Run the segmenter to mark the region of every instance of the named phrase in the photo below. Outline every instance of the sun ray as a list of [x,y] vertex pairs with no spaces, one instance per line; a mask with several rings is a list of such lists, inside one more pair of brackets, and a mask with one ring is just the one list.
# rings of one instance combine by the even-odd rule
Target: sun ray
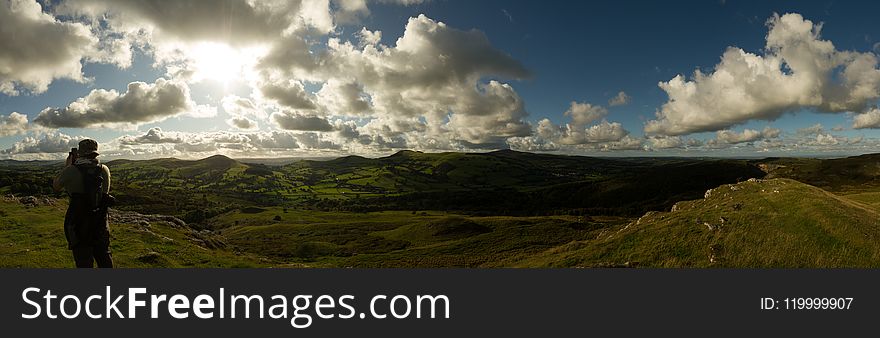
[[257,47],[245,48],[235,48],[227,44],[212,42],[202,42],[190,48],[186,52],[190,61],[194,72],[193,76],[193,80],[197,82],[207,80],[214,81],[223,85],[224,88],[228,88],[231,84],[239,79],[247,77],[249,72],[252,72],[254,60],[258,59],[261,49]]

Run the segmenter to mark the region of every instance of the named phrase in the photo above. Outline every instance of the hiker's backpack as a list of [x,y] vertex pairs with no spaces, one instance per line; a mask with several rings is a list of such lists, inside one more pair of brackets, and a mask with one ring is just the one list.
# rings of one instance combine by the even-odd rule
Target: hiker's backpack
[[102,207],[103,189],[105,182],[103,174],[104,166],[89,163],[74,166],[80,171],[83,187],[83,193],[70,194],[70,206],[65,217],[64,230],[69,249],[73,249],[80,245],[90,246],[109,242],[109,235],[107,228],[107,209]]
[[90,212],[96,212],[102,204],[101,203],[103,192],[103,187],[105,183],[102,174],[104,170],[103,165],[85,164],[75,166],[81,174],[83,184],[85,204],[84,207]]

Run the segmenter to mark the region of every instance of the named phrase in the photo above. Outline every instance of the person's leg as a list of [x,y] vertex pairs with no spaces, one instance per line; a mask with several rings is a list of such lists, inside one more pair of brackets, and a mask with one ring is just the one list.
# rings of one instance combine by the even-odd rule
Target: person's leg
[[113,268],[112,254],[108,247],[95,247],[93,254],[94,258],[97,263],[97,268]]
[[74,258],[76,268],[94,268],[93,262],[94,264],[93,249],[90,247],[75,247],[72,251]]
[[99,268],[113,268],[112,254],[110,248],[110,244],[111,236],[109,230],[109,225],[106,211],[99,215],[97,234],[95,242],[94,256]]

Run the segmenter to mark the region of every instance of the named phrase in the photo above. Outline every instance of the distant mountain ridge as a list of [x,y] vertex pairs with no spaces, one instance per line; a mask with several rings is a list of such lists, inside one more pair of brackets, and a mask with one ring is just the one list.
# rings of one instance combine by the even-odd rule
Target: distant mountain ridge
[[[210,208],[201,203],[186,199],[187,193],[224,197],[225,203],[305,206],[328,210],[366,211],[379,210],[453,210],[471,213],[532,215],[565,212],[617,215],[639,215],[646,211],[667,209],[678,200],[696,198],[707,188],[765,175],[758,167],[743,160],[712,159],[648,158],[627,159],[528,153],[506,150],[483,153],[444,152],[433,153],[405,150],[385,157],[369,158],[352,155],[329,160],[302,160],[279,166],[243,162],[219,155],[197,160],[182,160],[167,158],[140,161],[120,160],[107,162],[122,188],[120,194],[124,197],[138,196],[133,204],[145,204],[155,207],[170,201],[200,209]],[[171,213],[170,208],[161,212]]]
[[[248,163],[221,155],[195,160],[164,158],[145,160],[116,160],[107,162],[113,173],[114,192],[131,205],[144,205],[164,213],[182,215],[179,210],[223,210],[218,205],[285,205],[332,210],[361,211],[388,210],[451,210],[472,213],[537,215],[559,213],[575,213],[637,216],[652,210],[668,210],[676,202],[700,197],[706,189],[751,178],[792,178],[833,191],[880,185],[880,155],[865,155],[841,159],[818,159],[774,158],[755,160],[670,158],[610,158],[533,153],[504,150],[482,153],[442,152],[433,153],[405,150],[385,157],[371,158],[353,155],[327,160],[300,160],[282,165]],[[42,184],[42,178],[29,185]]]

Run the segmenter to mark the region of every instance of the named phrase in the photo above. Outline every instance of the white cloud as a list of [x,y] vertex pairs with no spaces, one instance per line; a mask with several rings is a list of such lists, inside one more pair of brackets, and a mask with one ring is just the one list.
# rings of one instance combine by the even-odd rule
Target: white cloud
[[255,121],[243,116],[237,116],[231,118],[227,120],[227,124],[236,128],[243,130],[255,130],[259,129],[259,124]]
[[334,128],[337,132],[339,137],[344,140],[350,140],[357,139],[361,136],[358,125],[353,121],[348,121],[336,120],[333,124]]
[[762,135],[761,132],[751,129],[746,129],[740,133],[730,130],[724,130],[716,132],[716,140],[722,143],[729,144],[736,144],[740,143],[753,142],[762,139]]
[[694,148],[703,146],[706,143],[703,141],[698,139],[690,138],[685,142],[687,147],[692,147]]
[[28,124],[28,119],[26,115],[15,112],[11,112],[8,116],[4,116],[0,115],[0,137],[3,137],[15,135],[24,134],[30,127]]
[[298,142],[299,146],[306,149],[337,150],[341,148],[339,145],[326,138],[320,134],[312,132],[305,133],[301,133],[293,134]]
[[43,12],[40,4],[32,0],[7,0],[0,4],[0,21],[2,25],[0,32],[0,92],[9,95],[18,95],[22,89],[38,94],[46,91],[50,83],[57,79],[70,79],[75,81],[84,82],[81,61],[96,52],[98,39],[94,37],[86,26],[78,23],[60,22],[51,15]]
[[632,150],[644,150],[644,146],[641,139],[635,138],[631,136],[627,135],[616,141],[607,142],[598,144],[599,151],[609,151]]
[[540,137],[528,136],[530,137],[513,137],[507,139],[507,143],[510,149],[521,151],[528,151],[532,152],[539,151],[557,151],[562,148],[557,144]]
[[785,113],[803,109],[814,109],[825,112],[865,111],[870,102],[880,97],[880,72],[877,68],[878,60],[875,54],[836,50],[832,42],[820,39],[821,25],[815,25],[797,13],[773,17],[768,21],[769,31],[766,41],[766,52],[763,56],[749,53],[734,47],[729,47],[712,73],[705,74],[698,70],[690,81],[680,75],[667,82],[661,82],[660,86],[670,97],[657,113],[657,119],[647,122],[644,132],[652,134],[677,135],[725,129],[751,120],[775,120]]
[[66,108],[47,108],[39,113],[34,122],[42,126],[54,128],[114,127],[129,128],[140,124],[159,121],[176,115],[187,114],[196,117],[208,117],[216,115],[216,108],[195,104],[190,97],[189,87],[183,82],[161,79],[151,84],[140,82],[133,82],[128,85],[126,92],[121,94],[114,90],[97,89],[71,103]]
[[624,129],[620,123],[616,122],[610,123],[604,120],[601,122],[586,129],[584,133],[584,140],[589,143],[616,142],[621,140],[630,133]]
[[372,108],[368,97],[363,91],[362,87],[355,82],[341,82],[331,78],[317,93],[317,101],[320,105],[329,115],[338,116],[362,116],[372,114]]
[[809,140],[804,144],[811,146],[825,147],[840,146],[848,146],[855,145],[861,143],[864,139],[863,135],[855,138],[849,138],[841,136],[836,136],[829,134],[825,133],[821,133],[816,135],[815,134],[815,138]]
[[264,118],[267,116],[263,109],[250,99],[240,97],[236,95],[227,95],[221,101],[221,105],[226,113],[232,116],[251,116],[259,118]]
[[84,139],[86,137],[79,137],[75,138],[59,132],[43,134],[42,137],[36,136],[28,136],[19,141],[15,142],[11,147],[2,151],[2,153],[12,155],[19,154],[54,153],[65,153],[69,152],[71,148],[77,147],[80,139]]
[[267,99],[275,102],[282,107],[287,108],[294,109],[313,110],[317,108],[313,100],[313,95],[306,91],[302,83],[296,80],[268,80],[259,83],[259,93],[263,99]]
[[865,142],[865,137],[862,135],[861,135],[854,138],[848,139],[848,143],[851,144],[855,144],[862,143],[864,140]]
[[832,135],[828,134],[817,134],[816,137],[814,144],[819,145],[836,145],[840,143],[840,141]]
[[871,110],[862,114],[859,114],[855,116],[852,128],[857,129],[875,129],[880,128],[880,109],[875,108]]
[[705,143],[704,141],[693,138],[685,138],[678,136],[664,136],[652,136],[647,138],[650,144],[650,149],[655,150],[678,149],[686,149],[690,150],[695,149],[700,149]]
[[[609,142],[618,141],[630,133],[621,126],[623,125],[618,122],[610,122],[603,120],[597,124],[587,127],[581,127],[571,123],[561,127],[555,127],[556,131],[553,132],[551,138],[554,142],[567,145],[579,145],[593,143]],[[539,128],[543,128],[545,135],[554,127],[545,125],[541,126],[539,123]]]
[[333,126],[325,118],[293,112],[289,112],[285,111],[272,114],[272,118],[280,128],[287,130],[302,131],[320,131],[324,132],[333,130]]
[[809,127],[802,128],[797,130],[797,134],[804,135],[817,135],[825,133],[825,131],[824,126],[820,123],[818,123],[814,125]]
[[607,115],[608,111],[604,107],[587,103],[571,102],[569,109],[563,115],[570,118],[570,123],[558,126],[546,118],[539,121],[534,131],[535,136],[541,140],[531,141],[516,140],[516,142],[522,144],[551,144],[566,146],[607,143],[620,141],[630,133],[618,122],[609,122],[603,119],[594,125],[593,123]]
[[558,125],[546,118],[540,120],[534,127],[532,133],[526,133],[508,139],[506,143],[512,149],[530,151],[540,151],[559,150],[563,151],[584,150],[602,151],[619,150],[634,150],[643,148],[643,140],[629,136],[629,132],[618,122],[609,122],[603,118],[609,113],[605,107],[584,102],[573,102],[562,115],[570,119],[569,123]]
[[590,124],[604,117],[608,114],[608,110],[602,106],[594,105],[585,102],[580,103],[572,101],[570,107],[563,115],[571,118],[572,122],[572,125],[582,127]]
[[[531,134],[531,127],[523,120],[527,115],[523,101],[510,85],[493,80],[486,84],[479,84],[478,91],[466,90],[450,108],[454,113],[448,115],[448,121],[441,130],[447,130],[451,132],[453,137],[459,140],[476,144],[501,144],[507,137],[524,136]],[[426,116],[428,124],[439,123],[436,119],[444,116]]]
[[284,36],[323,35],[334,31],[331,9],[328,0],[224,0],[221,6],[211,1],[189,0],[170,1],[154,0],[66,0],[56,7],[56,12],[87,24],[102,36],[102,43],[114,48],[106,48],[129,52],[106,57],[121,65],[120,60],[127,57],[130,63],[132,46],[140,48],[154,57],[155,65],[166,68],[168,76],[193,82],[209,79],[214,79],[223,82],[250,76],[253,63]]
[[780,137],[780,136],[782,132],[780,129],[774,128],[768,126],[763,129],[761,133],[763,138],[766,139],[776,138]]
[[172,133],[165,132],[159,127],[155,127],[148,130],[146,134],[139,136],[124,136],[119,138],[119,143],[123,145],[150,144],[181,143],[183,142],[182,136],[178,133],[170,132]]
[[590,126],[577,125],[573,122],[559,127],[546,118],[539,121],[534,128],[533,136],[513,137],[506,140],[511,149],[527,151],[565,151],[569,152],[582,151],[644,150],[643,139],[630,136],[628,131],[618,122],[609,122],[605,120]]
[[265,132],[250,134],[246,134],[247,142],[252,148],[259,149],[282,150],[299,148],[295,135],[288,132],[273,131],[271,132]]
[[225,131],[211,132],[165,132],[158,128],[152,128],[144,135],[129,135],[120,137],[111,143],[117,144],[123,149],[136,149],[141,150],[158,147],[169,146],[168,150],[175,150],[181,153],[188,153],[211,152],[224,149],[246,152],[253,152],[258,156],[262,151],[273,150],[290,150],[299,148],[297,137],[294,133],[283,131],[259,132],[229,132]]
[[[81,61],[112,63],[122,67],[130,65],[133,50],[141,49],[154,59],[156,67],[165,67],[167,77],[154,83],[132,82],[125,92],[97,89],[63,107],[47,107],[34,118],[34,124],[52,128],[131,128],[177,116],[201,117],[217,115],[216,107],[195,104],[188,85],[211,73],[225,73],[220,78],[241,77],[233,79],[253,87],[252,98],[229,96],[221,101],[227,124],[236,129],[253,130],[275,124],[286,130],[324,132],[319,137],[340,137],[367,147],[388,146],[426,147],[431,149],[486,148],[504,146],[506,138],[531,136],[525,103],[511,85],[503,81],[529,78],[530,73],[522,64],[493,45],[482,31],[456,29],[422,15],[408,19],[403,35],[384,46],[382,32],[363,29],[349,43],[334,26],[350,14],[359,18],[369,14],[368,1],[352,0],[253,1],[247,0],[224,1],[223,6],[201,1],[68,0],[52,6],[59,19],[75,23],[60,22],[48,14],[54,25],[73,27],[87,39],[75,63],[78,68]],[[585,142],[598,143],[628,135],[619,123],[588,126],[602,116],[587,121],[589,112],[577,112],[573,105],[572,118],[583,124],[578,132]],[[189,149],[210,149],[200,142],[179,146]],[[382,1],[406,5],[423,3],[417,0]],[[337,125],[336,120],[358,120],[354,124]],[[43,82],[47,86],[58,75]]]
[[[320,20],[309,18],[310,15],[319,15],[320,1],[294,1],[278,0],[258,1],[236,0],[224,1],[222,6],[210,1],[188,0],[167,1],[161,0],[67,0],[56,9],[59,13],[85,17],[104,22],[109,29],[119,33],[135,35],[146,34],[149,42],[160,48],[178,43],[202,42],[206,41],[225,43],[236,46],[246,46],[271,40],[277,37],[286,30],[303,29]],[[320,31],[329,31],[325,23],[321,23]],[[310,12],[305,13],[305,7],[309,7]],[[308,2],[309,6],[304,6],[303,2]]]
[[[125,66],[131,63],[132,49],[139,48],[154,58],[156,67],[165,67],[167,82],[186,92],[172,97],[137,96],[131,89],[141,89],[148,94],[154,85],[137,82],[125,93],[98,89],[63,108],[46,108],[35,120],[39,125],[51,127],[114,127],[127,128],[184,114],[216,115],[216,108],[196,105],[189,96],[187,84],[213,78],[222,82],[239,81],[254,88],[249,108],[244,101],[222,101],[227,123],[234,128],[255,129],[269,111],[273,113],[271,121],[289,130],[333,131],[332,118],[356,118],[364,125],[396,124],[390,129],[361,128],[358,138],[388,144],[399,144],[403,141],[412,146],[446,147],[503,145],[506,138],[528,136],[531,132],[524,101],[512,87],[500,79],[525,79],[531,74],[520,62],[493,46],[482,31],[456,29],[422,15],[409,19],[401,36],[390,46],[382,44],[382,32],[363,29],[354,35],[355,42],[344,41],[335,24],[369,15],[369,1],[351,0],[252,1],[248,0],[225,0],[222,6],[202,1],[67,0],[52,8],[66,20],[82,22],[78,26],[85,34],[95,34],[90,59]],[[423,3],[417,0],[383,2],[406,5]],[[382,134],[392,129],[397,135]],[[313,94],[312,85],[321,89]]]
[[371,13],[367,2],[377,2],[389,4],[406,5],[404,6],[419,4],[424,2],[427,0],[369,0],[332,0],[331,7],[335,9],[333,16],[334,22],[338,24],[354,24],[359,23],[361,18],[369,16]]
[[259,124],[249,117],[266,118],[266,113],[251,100],[234,95],[230,95],[223,98],[221,102],[223,109],[231,118],[226,120],[227,124],[235,128],[243,130],[255,130],[259,129]]
[[609,106],[619,106],[628,104],[631,100],[631,97],[623,91],[620,91],[616,96],[609,100]]
[[[399,130],[405,133],[418,133],[427,140],[449,140],[438,142],[444,144],[463,142],[475,144],[498,144],[508,137],[527,135],[531,131],[524,119],[527,114],[523,101],[510,85],[496,80],[481,83],[486,77],[526,78],[530,73],[518,62],[492,46],[485,34],[477,30],[461,31],[423,16],[409,19],[403,35],[391,47],[378,44],[378,32],[361,32],[359,45],[330,37],[326,50],[311,53],[309,45],[302,37],[290,37],[278,44],[259,62],[258,69],[265,79],[266,86],[275,85],[290,77],[325,84],[317,96],[317,111],[330,115],[368,117],[375,120],[387,121],[420,120],[424,122],[405,124],[419,129]],[[291,107],[306,111],[312,107]],[[279,95],[268,95],[263,89],[263,96],[271,97]]]
[[670,149],[681,148],[685,147],[685,142],[681,137],[675,136],[657,136],[648,138],[652,149]]
[[746,129],[739,133],[731,130],[723,130],[716,132],[716,137],[714,141],[721,144],[733,144],[746,143],[775,138],[779,137],[781,133],[781,130],[767,126],[761,131],[750,129]]
[[360,41],[360,46],[365,47],[369,45],[376,46],[381,42],[382,36],[382,31],[373,31],[367,30],[365,26],[356,34]]

